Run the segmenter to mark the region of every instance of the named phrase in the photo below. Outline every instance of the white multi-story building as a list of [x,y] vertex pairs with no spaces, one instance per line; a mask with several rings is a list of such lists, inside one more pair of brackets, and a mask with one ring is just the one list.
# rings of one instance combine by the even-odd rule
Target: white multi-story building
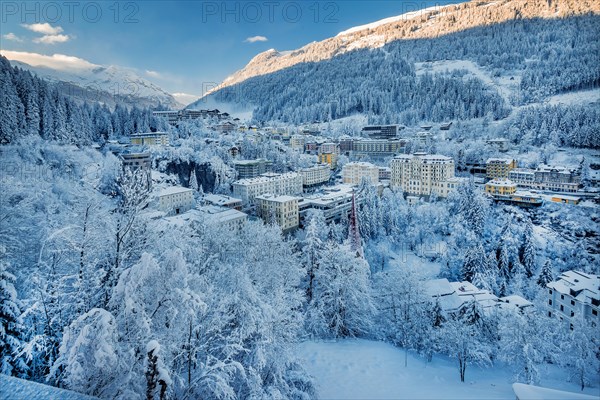
[[296,151],[303,152],[306,141],[306,135],[292,135],[290,138],[290,147],[291,149]]
[[600,276],[571,270],[563,273],[556,281],[547,284],[548,306],[553,310],[549,311],[549,315],[555,314],[562,320],[568,321],[572,324],[575,319],[583,319],[588,320],[594,327],[600,324]]
[[390,186],[394,189],[398,189],[410,195],[421,195],[428,196],[434,194],[441,197],[446,197],[449,193],[457,188],[459,184],[459,180],[454,177],[454,162],[452,158],[441,155],[429,155],[425,153],[416,153],[412,155],[398,155],[390,162],[391,174]]
[[132,134],[130,138],[131,145],[142,145],[155,146],[162,145],[164,146],[169,145],[169,138],[168,133],[164,132],[150,132],[146,133],[140,133]]
[[189,210],[194,207],[194,202],[193,189],[176,186],[175,187],[171,187],[161,190],[159,194],[159,209],[165,212],[179,214]]
[[256,197],[257,209],[258,215],[267,223],[276,223],[282,230],[285,233],[297,228],[299,225],[299,199],[300,198],[286,195],[276,196],[268,194]]
[[247,223],[247,214],[235,209],[223,206],[206,205],[197,208],[197,213],[203,217],[206,222],[225,227],[227,230],[239,230]]
[[340,152],[338,143],[326,142],[328,143],[324,143],[319,146],[319,153],[332,153],[338,155],[339,155]]
[[357,185],[361,183],[364,179],[371,184],[377,184],[379,181],[379,167],[367,162],[351,162],[346,164],[345,164],[342,170],[342,178],[344,184]]
[[560,166],[541,165],[536,169],[514,169],[509,172],[509,179],[514,182],[519,186],[535,189],[556,192],[565,192],[576,193],[581,185],[581,178],[580,171],[576,168],[571,168]]
[[285,174],[267,173],[255,178],[237,180],[233,184],[233,196],[242,200],[245,205],[253,204],[256,197],[264,194],[283,195],[296,195],[301,194],[303,190],[302,181],[302,176],[295,172],[283,173]]
[[302,176],[303,186],[308,187],[317,185],[325,183],[329,181],[331,174],[331,170],[329,164],[318,164],[311,167],[299,169],[297,172]]

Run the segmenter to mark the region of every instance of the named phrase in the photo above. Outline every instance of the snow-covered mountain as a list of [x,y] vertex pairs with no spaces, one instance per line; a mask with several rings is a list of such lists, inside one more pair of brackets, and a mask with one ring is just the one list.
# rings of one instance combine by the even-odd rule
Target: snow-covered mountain
[[75,68],[54,68],[49,65],[33,65],[12,59],[10,64],[30,71],[43,79],[56,83],[63,93],[80,100],[105,103],[112,108],[119,101],[131,106],[144,107],[155,106],[161,104],[170,108],[180,108],[184,106],[176,100],[174,96],[156,85],[138,75],[133,69],[117,66],[104,66],[91,64],[83,66],[79,65]]
[[[207,103],[220,104],[219,109],[241,108],[253,111],[253,117],[258,121],[280,121],[298,123],[335,120],[357,114],[368,116],[370,123],[400,123],[414,126],[423,121],[436,122],[487,117],[493,120],[505,119],[527,105],[540,104],[576,91],[597,91],[600,86],[600,71],[597,67],[597,56],[600,46],[597,37],[597,27],[600,23],[600,2],[573,0],[499,0],[495,1],[477,1],[413,12],[345,30],[334,37],[307,45],[297,50],[281,52],[272,49],[257,55],[245,67],[228,78],[213,91],[188,107],[198,108]],[[582,99],[593,99],[599,97],[592,93]]]
[[313,42],[293,51],[279,51],[271,49],[257,55],[243,68],[227,78],[218,86],[213,91],[241,82],[252,77],[271,73],[300,63],[322,61],[356,49],[381,47],[388,43],[401,39],[431,38],[484,25],[492,25],[515,19],[544,18],[561,18],[589,13],[600,13],[600,2],[593,0],[495,0],[493,1],[472,1],[454,5],[432,7],[388,18],[368,24],[350,28],[333,37],[317,42]]

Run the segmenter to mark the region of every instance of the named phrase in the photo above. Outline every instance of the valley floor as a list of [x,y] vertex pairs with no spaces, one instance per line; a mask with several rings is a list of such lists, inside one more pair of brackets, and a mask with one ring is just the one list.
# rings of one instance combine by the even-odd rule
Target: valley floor
[[[404,350],[385,343],[358,339],[348,339],[335,342],[304,342],[298,346],[297,353],[304,361],[309,373],[315,377],[320,399],[476,399],[481,400],[502,399],[513,400],[515,396],[511,386],[514,381],[511,369],[501,364],[486,368],[469,365],[466,371],[466,382],[461,383],[456,361],[447,357],[436,357],[429,363],[413,353],[408,353],[408,367],[404,366]],[[563,371],[553,366],[549,366],[543,373],[542,386],[577,393],[582,393],[576,385],[568,382]],[[584,394],[600,396],[600,387],[584,389]]]

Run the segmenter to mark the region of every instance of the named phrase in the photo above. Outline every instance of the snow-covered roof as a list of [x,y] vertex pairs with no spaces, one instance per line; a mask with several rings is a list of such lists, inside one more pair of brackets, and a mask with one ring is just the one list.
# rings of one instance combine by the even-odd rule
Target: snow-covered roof
[[190,192],[194,191],[190,188],[186,188],[178,186],[172,186],[174,187],[169,187],[161,190],[159,193],[159,197],[170,195],[181,193]]
[[599,400],[599,397],[580,393],[569,392],[536,386],[519,383],[514,383],[512,386],[517,400],[563,400],[567,399],[572,400]]
[[562,273],[558,280],[548,284],[547,287],[553,289],[562,294],[567,294],[575,298],[581,302],[588,303],[593,299],[600,300],[600,276],[598,275],[587,274],[579,271],[570,270]]
[[258,196],[257,195],[256,200],[267,200],[272,202],[283,203],[296,200],[299,200],[299,197],[297,197],[286,195],[275,196],[271,194],[263,194],[265,195]]
[[581,199],[580,197],[565,195],[559,194],[561,195],[553,195],[552,198],[564,199],[574,201],[580,201]]
[[490,181],[485,184],[491,186],[506,187],[516,187],[517,185],[511,181],[507,179],[494,179]]
[[201,215],[207,220],[213,222],[222,223],[231,221],[236,220],[248,217],[245,213],[239,211],[231,208],[215,206],[210,205],[199,207],[191,212],[194,214]]
[[283,173],[285,174],[271,173],[267,173],[263,174],[258,177],[252,178],[241,179],[232,183],[235,185],[245,185],[254,184],[258,183],[271,181],[271,180],[280,178],[283,179],[287,178],[300,177],[299,173],[293,172]]
[[226,205],[235,203],[239,203],[243,200],[240,199],[224,195],[212,194],[207,194],[202,198],[206,201],[211,203],[215,205],[221,205],[219,206]]
[[468,303],[470,301],[474,298],[483,308],[491,307],[496,305],[498,301],[498,297],[486,290],[478,288],[471,283],[472,282],[464,281],[462,282],[450,282],[450,284],[456,291],[456,293],[462,301],[462,304]]
[[500,303],[508,304],[509,305],[513,305],[519,308],[523,308],[531,306],[533,306],[533,303],[518,295],[510,295],[508,296],[502,297],[498,299]]
[[497,163],[510,164],[514,161],[513,159],[499,158],[489,158],[486,162],[486,164],[493,163]]

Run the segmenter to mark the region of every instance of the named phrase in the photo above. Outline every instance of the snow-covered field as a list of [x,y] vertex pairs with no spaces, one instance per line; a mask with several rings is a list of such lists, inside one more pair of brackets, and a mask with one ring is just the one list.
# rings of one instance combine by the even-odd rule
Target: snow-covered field
[[[321,399],[476,399],[515,399],[511,384],[515,383],[512,372],[502,365],[485,368],[468,365],[466,372],[466,381],[461,384],[456,361],[445,357],[435,357],[431,363],[427,363],[423,358],[409,353],[408,358],[408,366],[404,367],[404,351],[389,344],[373,341],[357,339],[348,339],[335,342],[304,342],[297,347],[297,353],[304,361],[309,373],[315,377]],[[541,384],[545,387],[579,393],[577,385],[566,382],[566,378],[560,370],[549,367]],[[591,389],[585,389],[583,393],[600,396],[600,389],[596,387]]]
[[20,379],[2,374],[0,374],[0,399],[5,400],[93,400],[98,398],[92,397],[71,391],[60,389],[54,387]]

